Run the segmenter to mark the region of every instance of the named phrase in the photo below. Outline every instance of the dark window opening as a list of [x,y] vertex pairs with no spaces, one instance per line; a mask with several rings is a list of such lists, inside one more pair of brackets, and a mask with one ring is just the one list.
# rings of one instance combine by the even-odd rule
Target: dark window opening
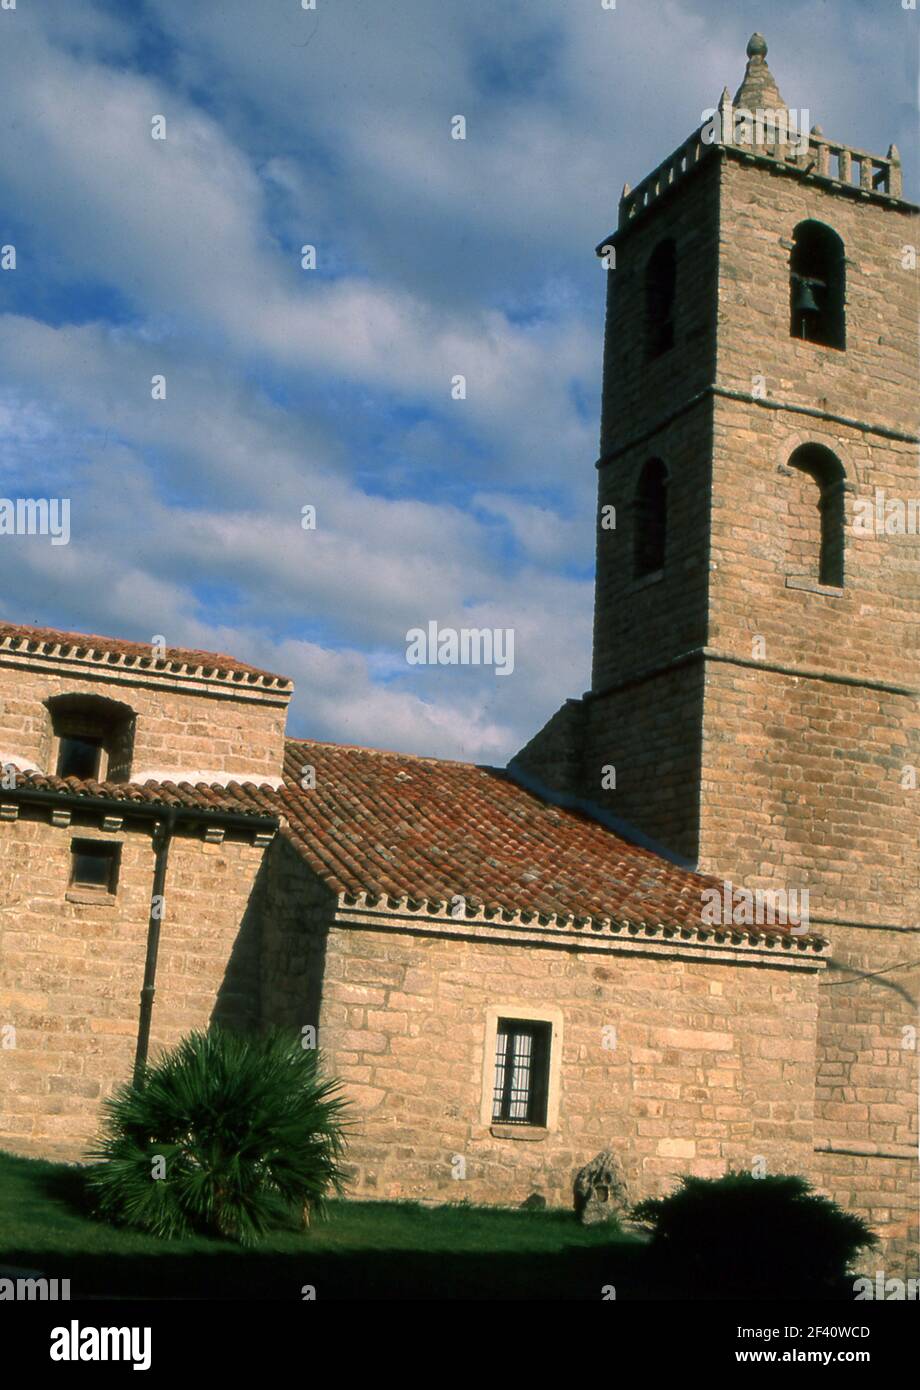
[[647,264],[645,279],[646,340],[647,356],[653,358],[660,355],[672,347],[674,343],[674,324],[673,319],[676,282],[676,250],[674,241],[669,239],[657,245]]
[[844,587],[845,549],[845,472],[842,464],[833,452],[820,445],[808,444],[796,449],[789,461],[789,466],[811,478],[817,490],[817,497],[811,496],[818,513],[817,525],[813,528],[806,523],[806,552],[802,557],[813,575],[823,585],[840,588]]
[[663,570],[665,562],[667,527],[667,469],[661,460],[653,459],[644,464],[637,486],[634,509],[634,577],[639,578]]
[[48,700],[50,719],[50,734],[57,742],[55,770],[59,777],[73,777],[81,780],[126,781],[130,779],[135,721],[133,711],[123,703],[103,697],[73,694],[65,694]]
[[96,779],[99,773],[102,750],[102,739],[75,735],[65,735],[60,738],[58,754],[57,775],[62,778],[71,776],[81,779]]
[[551,1024],[531,1021],[499,1019],[496,1037],[495,1081],[493,1096],[492,1121],[498,1123],[546,1126]]
[[116,891],[119,862],[119,845],[87,840],[73,840],[71,848],[71,886],[91,888],[111,893]]
[[791,336],[842,351],[846,346],[845,313],[845,250],[843,241],[831,228],[816,220],[799,223],[794,232],[794,244],[790,259],[790,290]]

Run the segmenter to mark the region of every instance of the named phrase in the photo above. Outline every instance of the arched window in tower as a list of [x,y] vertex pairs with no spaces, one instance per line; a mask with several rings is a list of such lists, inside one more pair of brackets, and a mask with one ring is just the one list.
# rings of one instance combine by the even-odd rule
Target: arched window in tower
[[667,522],[667,470],[661,459],[650,459],[644,466],[639,476],[634,505],[634,577],[638,579],[663,570],[665,562]]
[[791,571],[795,576],[814,580],[823,585],[842,588],[844,584],[845,491],[846,474],[842,464],[831,450],[816,444],[805,444],[796,449],[788,461],[795,480],[794,493],[789,509],[789,536]]
[[794,232],[794,244],[790,259],[790,291],[791,333],[793,337],[841,350],[846,347],[845,314],[845,250],[843,241],[831,228],[820,222],[809,220],[798,224]]
[[648,260],[645,276],[646,345],[648,358],[655,358],[672,347],[674,342],[674,325],[673,318],[676,282],[676,248],[673,239],[666,239],[658,244]]

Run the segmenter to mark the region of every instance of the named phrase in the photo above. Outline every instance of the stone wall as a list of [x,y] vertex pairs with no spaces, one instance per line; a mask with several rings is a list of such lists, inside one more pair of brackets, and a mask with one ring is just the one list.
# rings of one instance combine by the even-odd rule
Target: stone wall
[[918,1268],[916,1206],[918,1171],[916,1155],[896,1157],[868,1156],[855,1152],[815,1152],[810,1172],[817,1190],[847,1209],[861,1212],[880,1237],[880,1245],[860,1255],[856,1263],[859,1272],[873,1276],[878,1269],[884,1271],[886,1278],[917,1279]]
[[[133,1072],[154,860],[149,823],[127,822],[129,829],[116,833],[101,832],[98,818],[75,814],[70,827],[54,827],[45,815],[22,811],[18,820],[0,822],[0,1031],[0,1147],[76,1159],[98,1130],[101,1099]],[[214,1016],[246,1023],[258,1012],[256,954],[258,949],[257,878],[264,851],[229,837],[220,845],[180,832],[171,845],[150,1046],[151,1059],[190,1030],[204,1028]],[[122,844],[118,891],[112,897],[69,888],[70,844],[73,837],[114,840]]]
[[[770,1171],[806,1171],[813,1145],[814,1051],[817,1007],[814,970],[548,948],[399,932],[396,922],[388,931],[336,924],[326,939],[320,1041],[332,1071],[346,1080],[357,1123],[350,1150],[355,1195],[517,1204],[536,1191],[552,1204],[570,1206],[576,1169],[608,1145],[616,1149],[635,1197],[666,1190],[684,1171],[715,1176],[731,1166],[749,1169],[760,1155]],[[498,1137],[481,1117],[488,1009],[556,1010],[561,1020],[558,1126],[538,1136]],[[491,1087],[491,1058],[484,1071]]]
[[911,1278],[917,1275],[918,1113],[918,998],[920,994],[920,964],[917,959],[918,932],[836,925],[833,934],[833,955],[819,988],[818,1061],[816,1084],[816,1152],[814,1171],[825,1190],[847,1207],[864,1212],[885,1238],[881,1264],[868,1263],[872,1269],[885,1267],[892,1276],[905,1269]]
[[[699,850],[700,783],[702,751],[704,669],[700,661],[689,661],[645,678],[639,678],[587,701],[583,772],[584,794],[695,866]],[[615,768],[615,789],[605,789],[605,769]]]
[[[285,1028],[300,1034],[305,1027],[318,1028],[325,987],[325,960],[328,932],[336,911],[337,896],[311,871],[295,848],[281,834],[273,841],[266,863],[264,908],[261,936],[260,967],[261,1021],[263,1026]],[[325,1045],[321,1037],[319,1043],[321,1051]]]
[[[903,266],[903,246],[916,240],[916,218],[902,211],[843,197],[731,161],[722,170],[718,383],[747,394],[759,376],[762,401],[717,400],[715,405],[710,645],[734,660],[710,666],[706,679],[699,867],[750,884],[808,887],[813,921],[832,939],[835,967],[820,983],[815,1172],[833,1196],[868,1216],[886,1236],[885,1260],[916,1265],[917,1052],[918,942],[920,938],[920,796],[909,770],[920,766],[920,538],[916,534],[859,536],[853,525],[857,498],[919,497],[916,445],[884,433],[917,431],[917,274]],[[797,221],[823,220],[844,239],[847,257],[847,347],[843,352],[796,340],[788,332],[787,242]],[[812,529],[803,528],[798,479],[786,470],[791,452],[804,442],[821,444],[838,456],[847,477],[843,592],[792,586],[804,569],[802,544],[818,545],[817,498],[812,496]],[[808,406],[853,422],[804,416],[794,406]]]
[[[772,167],[731,158],[722,161],[719,206],[719,255],[717,380],[721,386],[751,393],[755,374],[764,377],[768,397],[877,424],[911,430],[916,422],[918,274],[904,260],[904,246],[916,244],[917,214],[903,207],[860,199],[776,172]],[[798,340],[790,335],[789,258],[795,226],[809,218],[831,227],[844,242],[846,261],[846,349],[841,351]]]
[[823,921],[916,927],[920,918],[920,792],[902,786],[902,767],[913,759],[920,725],[916,702],[909,697],[747,665],[712,662],[707,673],[700,841],[700,868],[754,886],[786,885],[809,889],[812,916]]
[[514,757],[513,766],[525,774],[534,774],[542,785],[564,795],[584,796],[584,760],[585,706],[581,700],[569,699],[551,718],[547,723]]
[[[615,266],[607,271],[607,287],[600,455],[602,459],[650,429],[657,428],[668,413],[711,383],[715,370],[719,233],[720,167],[718,159],[710,158],[660,198],[642,220],[615,235]],[[645,268],[656,247],[667,238],[676,242],[676,290],[674,304],[674,347],[660,356],[649,358],[646,341]]]
[[45,701],[59,695],[101,696],[130,706],[136,717],[128,780],[175,780],[280,780],[283,760],[285,718],[290,692],[268,691],[209,680],[163,674],[146,677],[138,672],[104,668],[88,671],[85,663],[32,657],[6,652],[0,655],[0,763],[13,758],[21,765],[32,765],[46,772],[55,772],[50,714]]
[[[673,420],[671,415],[711,384],[715,369],[719,186],[718,161],[711,160],[669,196],[663,197],[639,227],[622,232],[616,242],[616,267],[608,272],[598,496],[597,550],[592,691],[596,693],[622,683],[705,641],[712,429],[712,403],[705,398]],[[657,457],[668,470],[667,498],[668,518],[666,561],[660,579],[633,577],[637,518],[635,507],[636,487],[643,465]],[[656,247],[670,237],[676,244],[676,288],[674,310],[674,347],[656,358],[647,357],[645,268]]]

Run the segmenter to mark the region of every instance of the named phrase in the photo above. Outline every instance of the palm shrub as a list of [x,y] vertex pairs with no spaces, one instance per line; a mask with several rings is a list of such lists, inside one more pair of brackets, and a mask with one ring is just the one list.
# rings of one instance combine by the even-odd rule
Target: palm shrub
[[338,1082],[320,1077],[318,1053],[303,1048],[299,1037],[277,1032],[262,1036],[242,1036],[215,1026],[207,1032],[191,1033],[132,1084],[123,1085],[106,1103],[103,1133],[90,1157],[95,1160],[86,1179],[100,1216],[163,1237],[179,1238],[194,1233],[216,1234],[250,1245],[296,1208],[307,1225],[311,1209],[322,1213],[327,1193],[342,1191],[345,1123]]
[[874,1245],[878,1239],[860,1217],[844,1210],[830,1200],[813,1192],[810,1182],[798,1175],[754,1176],[747,1172],[730,1172],[716,1180],[683,1175],[677,1189],[665,1197],[645,1200],[632,1209],[634,1218],[651,1229],[649,1255],[663,1278],[706,1297],[794,1297],[841,1292],[851,1262],[860,1249]]

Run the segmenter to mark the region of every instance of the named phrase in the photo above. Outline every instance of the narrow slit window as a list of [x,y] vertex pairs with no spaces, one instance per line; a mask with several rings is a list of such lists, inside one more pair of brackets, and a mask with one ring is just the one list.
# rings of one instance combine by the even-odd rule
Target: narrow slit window
[[550,1045],[552,1024],[513,1019],[499,1019],[496,1034],[495,1080],[493,1095],[492,1120],[496,1123],[542,1126],[546,1125]]
[[652,459],[645,464],[639,477],[634,504],[634,577],[638,579],[663,570],[665,565],[667,530],[667,469],[660,459]]
[[645,285],[646,340],[647,358],[655,358],[668,350],[674,345],[674,309],[676,286],[676,250],[674,240],[668,239],[659,244],[650,257],[646,267]]
[[798,485],[790,504],[790,561],[793,574],[811,578],[826,586],[840,588],[844,586],[845,564],[845,504],[846,476],[842,463],[832,451],[820,445],[808,444],[797,448],[789,459],[789,466],[798,476]]

